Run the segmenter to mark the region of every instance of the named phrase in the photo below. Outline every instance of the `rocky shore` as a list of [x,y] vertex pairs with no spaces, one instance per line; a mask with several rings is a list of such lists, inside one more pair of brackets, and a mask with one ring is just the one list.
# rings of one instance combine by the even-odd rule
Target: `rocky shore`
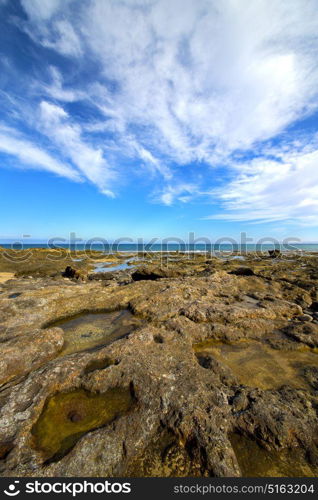
[[[13,260],[2,248],[0,255],[0,329],[1,348],[0,369],[0,472],[5,476],[318,476],[318,254],[249,255],[218,258],[202,254],[109,255],[70,253],[60,257],[57,250],[36,250],[24,260]],[[95,272],[97,268],[106,267],[107,271]]]

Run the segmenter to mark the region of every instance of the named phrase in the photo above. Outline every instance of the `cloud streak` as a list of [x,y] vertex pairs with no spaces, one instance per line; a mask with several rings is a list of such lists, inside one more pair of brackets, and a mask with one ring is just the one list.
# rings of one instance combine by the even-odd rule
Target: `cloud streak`
[[303,225],[316,225],[318,220],[318,150],[317,137],[311,147],[307,145],[296,149],[291,145],[289,150],[280,153],[274,150],[267,152],[268,158],[255,159],[236,166],[240,173],[229,184],[214,192],[214,196],[218,197],[222,203],[223,212],[206,217],[206,219],[217,220],[231,220],[239,222],[245,221],[262,222],[270,222],[282,220],[297,221]]
[[67,178],[73,181],[81,181],[82,178],[75,169],[63,162],[58,161],[44,150],[24,138],[15,130],[0,125],[0,152],[7,154],[20,160],[21,163],[28,168],[33,168],[48,171]]
[[114,176],[106,160],[103,155],[103,151],[99,148],[92,148],[82,137],[82,131],[80,126],[71,122],[68,115],[61,107],[43,100],[40,104],[38,125],[40,130],[52,140],[57,146],[63,150],[65,156],[69,158],[82,174],[90,181],[99,186],[102,193],[113,196],[112,192],[108,187],[110,181]]
[[[221,200],[223,213],[213,215],[213,219],[262,222],[266,220],[293,219],[305,222],[315,215],[318,179],[315,171],[318,151],[284,152],[283,157],[277,152],[271,157],[267,152],[269,143],[292,125],[316,112],[318,108],[318,82],[317,51],[318,13],[316,0],[291,0],[287,2],[272,0],[125,0],[32,0],[20,0],[28,19],[16,23],[37,45],[65,58],[66,63],[49,63],[36,85],[42,95],[34,98],[34,81],[31,86],[35,106],[38,110],[36,130],[51,140],[81,177],[95,184],[105,194],[112,196],[118,177],[136,178],[139,167],[147,168],[151,178],[157,177],[153,197],[163,204],[170,205],[178,201],[188,201],[198,194],[198,185],[205,184],[204,192],[213,192],[214,201]],[[224,167],[224,184],[219,190],[214,189],[211,169]],[[72,116],[75,104],[95,109],[95,113]],[[239,154],[251,157],[244,162],[237,162],[232,159]],[[130,158],[135,159],[134,166],[126,167]]]

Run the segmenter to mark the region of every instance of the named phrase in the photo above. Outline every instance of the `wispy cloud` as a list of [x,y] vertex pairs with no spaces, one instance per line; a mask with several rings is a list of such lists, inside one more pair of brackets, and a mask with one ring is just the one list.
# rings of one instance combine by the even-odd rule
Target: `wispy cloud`
[[10,128],[6,127],[0,125],[0,152],[7,154],[20,160],[20,161],[25,167],[39,169],[49,171],[74,181],[81,181],[82,179],[78,172],[65,162],[60,162],[36,145],[22,137],[20,133]]
[[84,100],[88,97],[86,93],[80,90],[72,88],[65,88],[63,84],[63,78],[60,71],[56,67],[52,66],[49,69],[50,74],[51,72],[52,81],[48,84],[40,82],[35,82],[34,86],[36,90],[38,89],[51,98],[61,102],[74,102]]
[[200,194],[198,186],[194,184],[178,183],[172,184],[174,185],[169,184],[164,187],[161,192],[154,195],[153,201],[160,202],[165,205],[169,206],[175,203],[176,201],[184,203],[188,202]]
[[275,148],[267,151],[268,159],[263,157],[242,163],[235,166],[239,173],[229,184],[213,192],[214,197],[221,199],[223,211],[205,218],[207,219],[241,221],[268,222],[283,220],[297,221],[305,225],[317,225],[318,221],[318,147],[317,138],[311,146],[307,144],[301,148],[291,145],[289,150],[279,151]]
[[[270,156],[265,142],[277,137],[292,124],[318,111],[318,78],[317,53],[318,12],[316,0],[291,0],[285,3],[274,0],[108,0],[20,0],[28,19],[16,23],[37,44],[66,59],[48,63],[37,82],[41,95],[37,100],[34,90],[34,80],[30,82],[30,97],[38,110],[36,130],[45,135],[83,177],[96,184],[101,191],[111,195],[118,176],[136,177],[136,163],[129,169],[122,158],[134,158],[147,168],[151,176],[157,176],[156,183],[151,182],[152,197],[167,205],[179,200],[186,202],[198,195],[198,185],[204,185],[204,192],[214,192],[214,200],[221,200],[223,212],[212,217],[224,220],[275,220],[292,218],[303,221],[315,214],[318,178],[314,171],[318,152],[302,150],[277,151]],[[209,170],[221,165],[226,173],[222,187],[216,191]],[[74,104],[89,106],[96,114],[74,113]],[[233,162],[239,153],[251,158],[244,162]],[[197,167],[197,180],[192,172]]]
[[108,195],[113,196],[112,191],[108,188],[110,181],[114,179],[114,174],[108,164],[104,157],[102,149],[98,148],[94,148],[82,138],[82,131],[79,124],[73,124],[68,115],[63,108],[54,104],[44,101],[40,103],[38,127],[45,134],[59,147],[63,149],[64,155],[70,159],[84,176],[92,182],[96,184],[103,193]]

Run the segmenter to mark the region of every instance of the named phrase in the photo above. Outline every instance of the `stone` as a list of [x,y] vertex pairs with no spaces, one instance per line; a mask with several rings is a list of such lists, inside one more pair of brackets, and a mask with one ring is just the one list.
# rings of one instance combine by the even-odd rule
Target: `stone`
[[[318,326],[311,321],[298,321],[304,310],[313,311],[311,305],[316,292],[315,272],[318,256],[284,257],[273,262],[265,255],[246,254],[244,263],[253,273],[237,274],[238,264],[229,259],[213,259],[213,270],[205,255],[170,255],[166,266],[157,254],[136,263],[132,273],[136,279],[114,273],[111,279],[81,281],[74,276],[63,279],[60,270],[72,265],[70,256],[49,266],[44,263],[46,252],[37,252],[37,260],[21,268],[16,279],[0,284],[0,335],[2,354],[0,365],[1,388],[0,399],[0,471],[4,477],[96,477],[171,476],[216,477],[241,476],[246,470],[241,465],[241,451],[231,438],[235,434],[259,446],[268,465],[274,455],[288,449],[290,468],[317,476],[317,371],[314,348],[318,348]],[[234,354],[240,350],[249,354],[264,350],[264,364],[268,348],[275,352],[275,360],[297,359],[298,352],[313,363],[299,364],[297,375],[301,381],[300,388],[287,378],[284,383],[265,389],[246,372],[244,378],[216,352],[230,345]],[[134,319],[135,329],[126,324],[125,336],[115,335],[111,343],[92,346],[89,341],[90,330],[84,329],[72,352],[64,355],[65,321],[76,321],[83,313],[97,315],[112,311],[118,315],[129,310],[129,320]],[[43,269],[43,275],[25,274],[31,265]],[[297,452],[303,457],[305,469],[296,468]],[[93,274],[89,263],[78,270]],[[0,269],[7,273],[7,262],[2,263],[0,250]],[[252,352],[247,347],[252,341],[256,347]]]
[[230,274],[233,274],[239,276],[253,276],[254,274],[253,268],[252,270],[251,268],[244,266],[240,267],[239,267],[230,272]]
[[82,277],[80,273],[75,269],[70,266],[67,266],[62,274],[63,277],[67,278],[78,279],[82,279]]
[[311,322],[305,322],[301,323],[293,323],[284,329],[284,332],[289,336],[300,342],[313,348],[318,346],[318,326]]
[[305,314],[298,316],[297,320],[304,322],[311,322],[313,319],[314,318],[310,315],[308,314]]
[[281,256],[281,251],[279,249],[275,249],[273,250],[268,250],[269,256],[272,258],[277,258],[277,257]]

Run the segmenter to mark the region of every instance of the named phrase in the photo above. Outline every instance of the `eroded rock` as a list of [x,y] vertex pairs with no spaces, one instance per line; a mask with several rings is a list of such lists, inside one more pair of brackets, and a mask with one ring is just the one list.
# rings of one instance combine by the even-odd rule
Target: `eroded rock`
[[[2,352],[0,371],[3,386],[0,396],[0,469],[3,476],[132,476],[136,475],[197,476],[237,476],[248,474],[255,443],[261,451],[259,455],[262,466],[254,473],[266,475],[267,457],[284,457],[285,450],[291,450],[288,460],[295,460],[294,473],[315,474],[317,450],[317,367],[318,325],[300,320],[305,311],[314,312],[317,288],[315,274],[318,258],[271,259],[257,256],[245,257],[245,265],[254,272],[237,273],[238,262],[195,256],[193,262],[181,255],[173,258],[166,269],[158,257],[153,257],[153,263],[135,270],[150,279],[124,280],[116,272],[109,281],[87,281],[45,277],[17,279],[1,284],[0,305],[0,336]],[[65,340],[63,325],[51,327],[57,320],[72,321],[79,315],[101,314],[126,309],[135,326],[107,342],[90,345],[95,334],[87,323],[78,342],[74,333],[74,349],[60,356]],[[256,353],[263,356],[257,364],[261,369],[272,367],[267,373],[278,373],[280,364],[285,373],[280,373],[282,383],[275,385],[274,377],[266,379],[266,370],[254,376],[248,367],[257,367]],[[242,448],[233,435],[253,442],[246,447],[248,456],[242,457]],[[218,345],[218,352],[210,349],[211,341]],[[292,466],[283,470],[292,475]],[[239,372],[233,363],[241,363]]]

